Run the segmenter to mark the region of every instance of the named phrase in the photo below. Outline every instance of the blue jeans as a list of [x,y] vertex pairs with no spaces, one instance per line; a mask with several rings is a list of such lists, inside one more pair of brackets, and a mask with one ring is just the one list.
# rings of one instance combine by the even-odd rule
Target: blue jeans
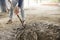
[[2,12],[5,12],[6,10],[6,4],[5,0],[0,0],[0,5]]
[[[9,12],[11,21],[13,16],[13,11],[15,7],[18,2],[14,2],[12,3],[13,7],[14,8],[11,7]],[[21,11],[21,15],[23,21],[24,19],[24,14],[23,3],[21,7],[20,6]]]
[[1,0],[0,1],[0,11],[1,9]]

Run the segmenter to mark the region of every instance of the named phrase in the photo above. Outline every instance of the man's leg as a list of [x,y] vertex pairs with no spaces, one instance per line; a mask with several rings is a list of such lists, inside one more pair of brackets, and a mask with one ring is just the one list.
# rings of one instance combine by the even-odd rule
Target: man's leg
[[13,13],[13,11],[17,3],[17,1],[15,2],[16,1],[12,1],[12,5],[14,6],[11,6],[9,14],[10,14],[9,18],[10,18],[8,22],[8,23],[12,23]]
[[21,11],[21,15],[22,25],[25,29],[26,22],[25,21],[25,17],[24,10],[23,6],[20,7]]
[[0,13],[1,11],[1,0],[0,1]]
[[24,9],[22,5],[20,9],[21,9],[21,15],[22,19],[20,20],[25,21]]
[[2,7],[2,12],[6,12],[6,4],[5,0],[1,0],[2,4],[1,2],[2,6],[1,9]]
[[10,12],[9,12],[10,14],[9,18],[10,16],[10,20],[12,20],[13,14],[13,8],[10,8]]
[[7,24],[12,23],[13,13],[13,8],[11,7],[9,11],[9,15],[10,13],[9,18],[11,19],[9,19]]

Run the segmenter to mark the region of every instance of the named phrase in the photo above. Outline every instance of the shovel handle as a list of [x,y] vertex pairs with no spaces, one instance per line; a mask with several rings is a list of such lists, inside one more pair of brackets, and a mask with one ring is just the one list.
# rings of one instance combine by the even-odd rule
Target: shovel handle
[[18,14],[17,16],[21,22],[22,24],[22,21],[20,17],[19,16]]
[[22,24],[23,28],[25,26],[23,25],[24,21],[23,22],[19,16],[18,14],[17,16]]

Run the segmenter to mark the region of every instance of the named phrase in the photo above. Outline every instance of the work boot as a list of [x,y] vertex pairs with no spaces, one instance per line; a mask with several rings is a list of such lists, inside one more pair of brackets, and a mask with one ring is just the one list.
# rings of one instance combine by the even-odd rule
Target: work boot
[[12,22],[12,20],[7,20],[9,21],[5,24],[11,24]]

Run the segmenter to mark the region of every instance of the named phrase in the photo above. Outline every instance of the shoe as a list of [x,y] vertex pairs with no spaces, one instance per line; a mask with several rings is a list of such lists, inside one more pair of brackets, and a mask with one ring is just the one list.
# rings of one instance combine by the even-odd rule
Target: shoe
[[5,24],[11,24],[12,22],[12,20],[10,20]]

